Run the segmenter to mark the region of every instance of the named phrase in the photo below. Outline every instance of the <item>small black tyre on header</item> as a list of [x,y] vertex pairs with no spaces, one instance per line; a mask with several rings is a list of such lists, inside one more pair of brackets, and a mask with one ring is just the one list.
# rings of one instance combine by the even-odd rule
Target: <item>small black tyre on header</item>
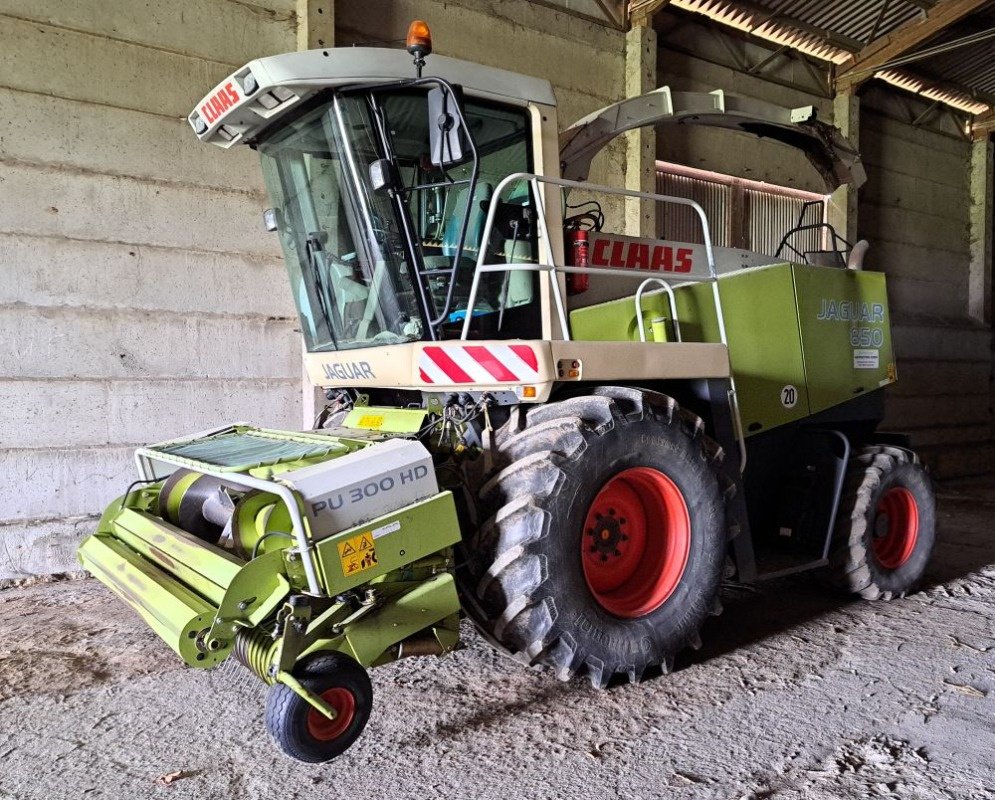
[[710,613],[718,613],[717,595],[733,527],[727,521],[726,502],[734,486],[721,470],[722,449],[703,434],[703,421],[661,394],[620,387],[603,387],[588,395],[516,411],[495,436],[499,469],[480,488],[482,524],[464,545],[465,566],[459,575],[466,610],[489,639],[528,664],[549,666],[561,680],[585,674],[595,687],[605,687],[615,674],[637,681],[647,669],[669,670],[676,654],[688,646],[699,646],[699,629]]
[[301,762],[314,763],[326,762],[338,756],[351,746],[363,731],[372,711],[372,686],[367,671],[354,660],[341,653],[319,653],[295,669],[295,675],[302,685],[320,696],[339,714],[334,720],[329,720],[288,687],[278,683],[271,686],[266,697],[265,714],[266,727],[275,742],[286,755]]
[[872,600],[902,597],[915,588],[928,565],[935,543],[936,512],[934,490],[929,476],[913,452],[893,446],[873,445],[859,450],[851,459],[837,515],[828,573],[830,582],[839,589]]

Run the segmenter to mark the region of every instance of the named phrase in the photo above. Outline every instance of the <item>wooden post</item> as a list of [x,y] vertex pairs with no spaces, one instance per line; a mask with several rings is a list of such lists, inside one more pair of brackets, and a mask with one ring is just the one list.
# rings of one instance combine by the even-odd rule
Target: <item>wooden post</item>
[[[626,35],[625,90],[627,98],[639,96],[656,88],[657,37],[647,17],[640,17],[642,24],[634,24]],[[654,129],[643,127],[627,133],[625,184],[627,189],[646,192],[656,192],[656,135]],[[656,203],[627,197],[625,205],[625,227],[627,235],[656,238]]]
[[641,26],[652,27],[652,19],[654,15],[668,5],[669,0],[630,0],[628,4],[628,9],[630,21],[633,27]]
[[[830,197],[829,222],[835,229],[837,233],[852,243],[856,242],[857,235],[858,199],[857,189],[848,184],[834,191]],[[860,98],[851,90],[835,95],[834,102],[834,124],[858,151],[860,143]]]
[[[297,0],[296,6],[297,18],[297,50],[329,49],[334,46],[335,21],[335,0]],[[325,405],[324,391],[312,384],[302,362],[302,420],[304,430],[310,430],[318,413]],[[302,342],[302,354],[307,352]]]
[[975,140],[986,139],[995,131],[995,108],[989,108],[988,110],[979,115],[975,116],[971,124],[971,132],[972,136]]
[[972,147],[970,193],[970,210],[969,237],[971,257],[969,279],[969,314],[975,320],[986,325],[992,322],[992,298],[993,188],[993,145],[988,137],[974,141]]
[[913,19],[887,34],[876,39],[839,66],[836,73],[836,91],[852,91],[862,83],[872,78],[875,72],[896,59],[908,54],[918,46],[985,5],[989,0],[938,0],[921,18]]

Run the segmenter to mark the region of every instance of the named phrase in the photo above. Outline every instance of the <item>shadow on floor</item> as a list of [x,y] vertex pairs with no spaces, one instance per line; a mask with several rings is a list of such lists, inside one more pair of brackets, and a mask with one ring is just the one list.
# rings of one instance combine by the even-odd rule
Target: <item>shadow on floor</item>
[[[824,586],[815,573],[804,573],[748,586],[729,586],[722,589],[723,614],[707,622],[702,632],[703,647],[697,651],[688,651],[678,656],[675,669],[701,663],[782,633],[794,627],[862,600],[841,595]],[[995,475],[942,484],[937,487],[937,541],[933,557],[919,589],[926,590],[973,573],[995,562]]]
[[[703,645],[700,650],[683,652],[674,665],[676,670],[703,663],[778,635],[832,612],[864,601],[841,595],[826,588],[815,574],[805,573],[748,586],[731,585],[724,587],[722,594],[724,610],[720,616],[709,620],[702,632]],[[995,525],[995,481],[995,476],[963,486],[940,486],[938,513],[939,536],[934,558],[923,587],[927,588],[965,576],[995,562]],[[499,723],[503,719],[528,712],[559,707],[566,696],[574,694],[580,682],[565,684],[555,682],[547,672],[544,679],[526,687],[518,686],[506,700],[495,702],[429,729],[401,747],[419,750],[445,740],[465,737],[468,730],[481,731]],[[612,687],[628,684],[626,677],[619,675],[612,682]],[[660,677],[659,671],[647,672],[643,679],[653,681]]]

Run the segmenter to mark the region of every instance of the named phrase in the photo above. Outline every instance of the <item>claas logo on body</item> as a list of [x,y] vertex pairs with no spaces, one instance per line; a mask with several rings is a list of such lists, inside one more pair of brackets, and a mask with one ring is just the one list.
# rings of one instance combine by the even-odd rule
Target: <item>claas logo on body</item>
[[628,269],[689,273],[693,267],[693,249],[686,247],[676,247],[659,244],[652,245],[646,242],[617,240],[601,237],[593,237],[590,261],[591,266]]

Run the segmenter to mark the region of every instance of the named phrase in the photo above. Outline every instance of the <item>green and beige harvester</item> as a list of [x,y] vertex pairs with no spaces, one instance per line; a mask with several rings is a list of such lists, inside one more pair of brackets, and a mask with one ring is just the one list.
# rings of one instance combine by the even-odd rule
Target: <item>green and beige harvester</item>
[[[325,388],[328,403],[309,432],[287,432],[234,424],[137,450],[138,478],[108,510],[78,553],[87,569],[128,603],[191,668],[210,668],[232,656],[269,686],[265,721],[278,746],[295,759],[325,762],[358,738],[372,709],[368,668],[411,655],[444,654],[457,646],[461,613],[495,646],[564,680],[584,675],[597,687],[667,671],[718,606],[720,581],[748,582],[807,570],[868,599],[900,597],[920,579],[934,544],[934,499],[927,474],[903,435],[879,433],[884,388],[896,380],[884,274],[861,268],[867,244],[847,244],[821,219],[788,231],[777,255],[712,246],[706,214],[692,201],[585,183],[593,157],[621,132],[645,125],[712,125],[802,149],[830,187],[863,180],[859,156],[810,109],[785,109],[727,95],[658,91],[610,106],[560,132],[554,95],[547,81],[429,54],[427,27],[415,23],[407,51],[369,48],[300,52],[255,60],[223,80],[188,117],[199,139],[226,148],[244,144],[259,152],[272,206],[263,217],[283,248],[313,384]],[[701,225],[693,242],[618,235],[626,204],[679,205]]]

